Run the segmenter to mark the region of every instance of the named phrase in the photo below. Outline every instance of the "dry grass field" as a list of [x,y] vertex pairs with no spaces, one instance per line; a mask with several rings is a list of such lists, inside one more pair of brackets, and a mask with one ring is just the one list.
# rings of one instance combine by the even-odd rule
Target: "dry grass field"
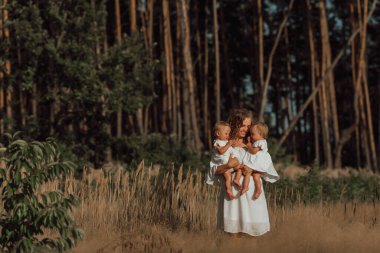
[[[63,188],[69,192],[74,192],[80,197],[80,206],[74,210],[73,215],[85,232],[85,237],[72,252],[76,253],[93,252],[256,252],[366,252],[379,252],[380,246],[379,203],[358,203],[354,201],[343,203],[324,202],[306,205],[300,200],[287,203],[290,193],[266,192],[271,220],[271,231],[266,235],[256,238],[240,235],[236,238],[215,230],[217,201],[219,192],[219,188],[205,185],[199,172],[183,172],[182,168],[154,177],[140,165],[138,169],[132,173],[127,173],[117,170],[105,172],[101,170],[83,174],[83,180],[67,178],[65,182],[58,182],[45,186],[50,189]],[[285,204],[277,204],[278,198],[283,198]]]

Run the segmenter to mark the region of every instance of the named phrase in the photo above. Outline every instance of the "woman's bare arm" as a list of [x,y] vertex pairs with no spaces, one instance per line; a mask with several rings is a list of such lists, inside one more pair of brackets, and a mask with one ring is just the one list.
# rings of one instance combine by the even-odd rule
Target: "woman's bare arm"
[[216,175],[225,173],[228,170],[232,168],[236,167],[240,164],[237,158],[236,157],[232,157],[232,155],[231,154],[227,163],[227,164],[217,166],[217,168],[215,172]]

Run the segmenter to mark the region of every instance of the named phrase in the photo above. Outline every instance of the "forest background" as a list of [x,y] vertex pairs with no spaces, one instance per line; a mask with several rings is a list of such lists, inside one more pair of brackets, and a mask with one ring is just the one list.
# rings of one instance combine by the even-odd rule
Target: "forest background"
[[0,133],[22,131],[23,138],[42,140],[52,136],[59,140],[64,155],[81,167],[90,161],[97,167],[115,160],[134,165],[141,161],[167,166],[173,162],[202,170],[207,168],[212,138],[212,129],[215,122],[226,119],[233,108],[245,107],[253,111],[255,118],[269,123],[271,141],[270,152],[276,162],[286,158],[303,164],[317,163],[329,168],[347,166],[378,171],[380,134],[380,52],[380,10],[375,1],[290,0],[244,1],[231,0],[177,1],[131,0],[127,1],[87,0],[0,0]]

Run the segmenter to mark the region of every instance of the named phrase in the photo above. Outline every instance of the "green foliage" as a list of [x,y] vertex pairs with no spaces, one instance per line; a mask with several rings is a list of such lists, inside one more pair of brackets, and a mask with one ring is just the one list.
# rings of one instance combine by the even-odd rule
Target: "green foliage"
[[[2,24],[11,30],[11,41],[0,40],[0,55],[6,54],[12,64],[12,71],[0,84],[5,87],[11,87],[17,95],[12,97],[12,107],[15,112],[21,104],[21,94],[28,100],[33,97],[38,105],[36,114],[32,115],[30,110],[26,109],[25,125],[16,112],[12,119],[5,118],[5,124],[11,123],[14,129],[20,130],[27,136],[33,136],[33,139],[42,140],[50,136],[56,138],[82,160],[90,160],[97,164],[101,163],[105,156],[105,151],[110,145],[111,140],[110,129],[114,122],[115,113],[119,108],[131,115],[138,109],[151,103],[153,99],[154,76],[158,61],[153,60],[146,49],[143,35],[137,32],[130,36],[124,36],[121,43],[104,47],[104,43],[107,39],[107,1],[103,0],[57,0],[45,1],[22,0],[10,1],[8,5],[0,7],[8,9],[11,22]],[[4,68],[4,61],[0,59],[0,67]]]
[[269,138],[267,139],[269,152],[274,163],[280,163],[286,165],[291,163],[292,162],[292,158],[289,154],[285,147],[279,145],[277,140],[274,138]]
[[277,204],[284,204],[287,202],[293,203],[297,201],[301,201],[306,204],[308,203],[335,202],[341,201],[345,202],[350,201],[367,201],[376,202],[380,201],[380,177],[376,176],[371,176],[364,173],[352,173],[348,176],[343,176],[335,178],[324,177],[320,176],[320,168],[317,162],[315,162],[307,175],[302,176],[295,180],[291,180],[286,178],[280,180],[274,184],[266,183],[266,188],[267,192],[272,192],[272,196],[274,196],[274,191],[276,191]]
[[144,160],[146,164],[159,164],[166,168],[172,165],[178,166],[182,164],[185,168],[189,167],[193,169],[197,169],[201,170],[208,166],[209,159],[204,154],[200,154],[188,148],[182,143],[175,139],[174,136],[167,136],[153,132],[144,138],[135,135],[129,136],[125,136],[114,141],[113,148],[118,159],[128,163],[133,167],[137,165],[140,161]]
[[[62,160],[57,145],[54,140],[48,139],[44,142],[39,142],[35,141],[29,142],[17,138],[17,135],[7,135],[10,140],[9,144],[1,149],[1,157],[2,165],[0,169],[0,184],[3,209],[0,219],[0,225],[2,230],[0,238],[0,246],[1,252],[40,252],[44,250],[52,250],[62,252],[67,250],[75,246],[76,241],[82,237],[83,232],[75,226],[75,223],[69,212],[77,203],[77,197],[71,194],[66,197],[61,190],[40,192],[40,188],[42,184],[58,179],[61,179],[73,170],[74,165],[70,162]],[[43,234],[47,229],[58,232],[59,237],[49,237]]]
[[120,45],[117,44],[110,48],[109,49],[107,54],[103,56],[100,76],[101,80],[108,85],[108,92],[107,101],[112,112],[115,111],[121,106],[124,111],[128,113],[133,113],[139,108],[152,102],[153,94],[153,88],[154,74],[158,65],[158,61],[153,61],[146,50],[142,34],[137,33],[130,36],[131,37],[125,36]]

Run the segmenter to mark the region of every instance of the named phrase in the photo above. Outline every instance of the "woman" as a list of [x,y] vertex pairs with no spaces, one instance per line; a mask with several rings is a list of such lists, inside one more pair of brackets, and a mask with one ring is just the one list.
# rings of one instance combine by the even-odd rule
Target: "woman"
[[[257,200],[251,200],[254,193],[254,183],[251,176],[248,192],[246,194],[239,196],[238,191],[240,189],[233,188],[233,194],[238,197],[232,200],[226,196],[225,186],[221,192],[221,196],[218,209],[218,228],[224,229],[224,231],[232,234],[239,233],[245,233],[254,236],[262,235],[270,230],[269,218],[268,213],[264,190]],[[246,153],[245,145],[245,138],[252,121],[252,117],[249,111],[242,109],[234,111],[229,117],[228,122],[231,127],[231,138],[235,139],[236,143],[234,147],[234,157],[230,157],[228,163],[224,165],[216,166],[210,162],[210,171],[207,177],[206,183],[214,185],[222,183],[221,176],[223,173],[231,168],[241,168],[244,174],[253,169],[241,164]]]

